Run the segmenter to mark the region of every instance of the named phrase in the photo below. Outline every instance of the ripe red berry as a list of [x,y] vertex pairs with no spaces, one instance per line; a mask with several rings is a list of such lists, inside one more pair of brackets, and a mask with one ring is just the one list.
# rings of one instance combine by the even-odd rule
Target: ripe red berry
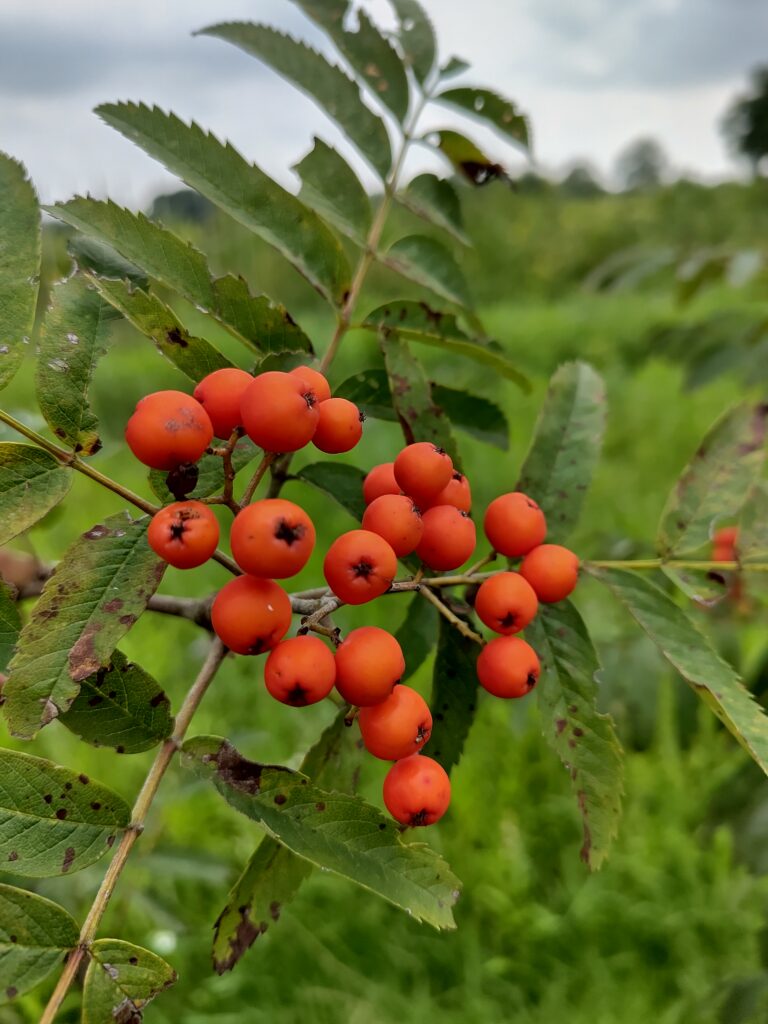
[[461,511],[470,512],[472,501],[470,484],[466,476],[455,471],[448,483],[430,503],[428,507],[439,505],[452,505]]
[[229,581],[218,593],[212,604],[211,615],[214,630],[224,644],[235,653],[255,655],[260,654],[276,646],[288,630],[291,620],[291,606],[289,597],[281,587],[272,581],[248,576],[241,576]]
[[736,561],[738,557],[737,552],[737,546],[739,534],[739,530],[737,526],[731,526],[718,529],[714,535],[712,543],[712,560],[717,561]]
[[423,535],[422,517],[411,498],[405,495],[395,494],[385,494],[375,499],[367,508],[362,518],[362,525],[365,530],[369,530],[384,538],[391,546],[398,557],[404,557],[415,550]]
[[272,649],[265,663],[264,678],[266,688],[273,697],[282,703],[296,707],[301,707],[321,702],[331,691],[335,682],[336,668],[334,655],[319,638],[311,636],[299,636],[282,641]]
[[150,522],[147,534],[148,543],[157,555],[176,568],[187,569],[198,567],[208,560],[216,549],[219,539],[219,524],[211,508],[198,501],[191,500],[171,504],[155,514]]
[[510,636],[502,636],[493,639],[482,649],[477,662],[477,673],[479,682],[489,693],[502,698],[516,698],[524,696],[535,686],[540,674],[540,663],[535,651],[522,638]]
[[444,815],[450,803],[451,787],[448,775],[439,763],[422,754],[415,754],[396,762],[390,769],[383,784],[383,796],[384,802],[391,815],[402,824],[412,826],[427,826],[435,823]]
[[355,404],[343,398],[330,398],[318,405],[318,425],[311,441],[320,451],[331,454],[337,454],[349,451],[356,446],[362,436],[364,418]]
[[242,397],[241,408],[242,422],[247,434],[255,444],[270,452],[292,452],[304,447],[313,438],[318,422],[318,401],[312,386],[300,375],[275,371],[267,371],[254,378]]
[[161,391],[144,396],[137,404],[136,409],[126,425],[125,436],[128,445],[136,458],[149,467],[160,470],[170,470],[180,465],[198,461],[213,440],[213,427],[206,411],[196,399],[180,391]]
[[379,596],[388,590],[396,574],[397,558],[391,546],[380,536],[367,530],[354,530],[341,535],[329,548],[324,561],[324,574],[329,587],[340,600],[349,604],[362,604]]
[[329,384],[324,374],[317,370],[306,366],[299,366],[290,371],[291,375],[302,378],[310,389],[314,392],[317,402],[320,403],[324,402],[331,397],[331,392]]
[[501,634],[508,635],[522,631],[536,616],[538,609],[538,599],[533,587],[517,572],[502,572],[487,579],[480,585],[475,598],[475,611],[483,623],[491,629]]
[[528,582],[536,593],[540,601],[547,603],[553,603],[563,600],[574,590],[578,579],[579,559],[573,552],[562,546],[550,544],[535,547],[523,560],[520,566],[520,573]]
[[202,405],[208,414],[216,437],[224,439],[228,439],[237,426],[241,426],[241,401],[246,390],[253,380],[251,374],[236,368],[223,368],[209,374],[198,383],[194,390],[194,396]]
[[382,702],[389,696],[405,671],[405,662],[401,648],[396,638],[386,631],[377,627],[361,627],[350,632],[336,651],[336,687],[341,696],[353,706],[365,707]]
[[521,492],[513,492],[502,495],[491,502],[486,510],[484,522],[485,533],[495,550],[504,555],[511,558],[523,556],[543,541],[546,535],[546,521],[542,511],[536,502]]
[[244,508],[236,516],[231,528],[230,539],[233,556],[243,571],[255,576],[279,579],[293,576],[303,568],[312,553],[316,537],[315,528],[308,514],[299,506],[287,500],[278,498],[259,500]]
[[366,477],[363,483],[363,495],[366,505],[370,504],[377,498],[386,494],[392,494],[396,495],[402,493],[394,475],[394,463],[388,462],[373,467]]
[[365,747],[371,754],[380,759],[396,761],[418,752],[430,738],[432,726],[432,716],[425,700],[418,692],[405,685],[397,685],[385,700],[375,705],[361,708],[358,718],[359,726]]
[[476,545],[476,531],[474,523],[468,515],[451,505],[431,507],[422,515],[423,533],[422,539],[416,549],[416,553],[423,563],[432,569],[441,571],[459,568],[472,554]]
[[401,450],[394,462],[394,475],[401,489],[415,500],[419,508],[426,508],[429,504],[449,482],[453,473],[453,464],[449,455],[442,449],[429,442],[419,442],[409,445]]

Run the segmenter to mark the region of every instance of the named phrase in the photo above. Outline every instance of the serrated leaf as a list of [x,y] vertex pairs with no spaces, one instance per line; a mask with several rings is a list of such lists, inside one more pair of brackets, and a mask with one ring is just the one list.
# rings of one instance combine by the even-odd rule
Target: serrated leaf
[[364,245],[371,223],[372,216],[370,200],[354,171],[339,153],[315,136],[313,148],[294,168],[301,180],[300,199],[359,245]]
[[0,749],[0,862],[5,873],[30,877],[48,877],[77,871],[96,861],[111,848],[117,836],[126,829],[130,821],[130,810],[127,804],[113,791],[81,774],[34,756],[6,749]]
[[79,692],[82,681],[108,663],[118,643],[142,612],[161,581],[166,565],[150,550],[146,537],[148,517],[134,521],[125,513],[116,514],[85,533],[68,548],[53,575],[49,578],[28,622],[23,628],[4,688],[4,712],[12,734],[28,739],[51,720],[68,709]]
[[447,180],[430,173],[422,173],[412,180],[404,191],[398,194],[397,199],[413,213],[427,221],[447,231],[463,245],[471,245],[470,241],[464,231],[463,221],[459,196],[453,185]]
[[304,466],[297,472],[297,478],[312,485],[333,498],[359,522],[362,518],[366,505],[363,499],[362,486],[366,473],[356,467],[337,462],[323,461]]
[[[213,277],[204,254],[169,230],[138,213],[127,210],[110,201],[101,201],[90,198],[76,197],[68,202],[45,208],[52,215],[99,241],[78,236],[70,242],[70,247],[81,253],[85,244],[98,245],[103,242],[114,259],[94,261],[91,253],[84,264],[101,277],[128,280],[135,286],[146,291],[148,275],[179,294],[212,317],[255,352],[284,351],[311,351],[311,343],[283,306],[273,303],[264,295],[252,296],[245,280],[228,275],[220,278]],[[130,272],[134,264],[142,270]],[[123,263],[118,254],[131,262]]]
[[766,774],[768,774],[768,719],[731,666],[722,660],[705,637],[681,609],[664,592],[638,574],[623,570],[588,566],[590,573],[610,588],[659,649],[661,653],[714,712]]
[[547,519],[547,540],[554,543],[563,541],[575,526],[600,453],[605,423],[605,394],[603,380],[588,364],[575,362],[562,365],[551,378],[547,394],[538,418],[532,443],[522,468],[517,488],[532,497],[542,508]]
[[427,236],[411,235],[400,239],[392,245],[382,259],[385,265],[408,279],[426,287],[447,300],[455,303],[465,309],[471,309],[472,302],[468,286],[463,273],[450,250],[438,241]]
[[41,519],[64,498],[72,484],[72,471],[46,452],[31,445],[3,441],[0,445],[0,547],[28,529]]
[[743,509],[739,530],[737,545],[739,560],[744,564],[760,561],[768,561],[768,485],[762,481],[754,486]]
[[183,373],[195,383],[216,370],[234,365],[227,358],[205,339],[191,335],[168,306],[155,296],[137,288],[131,289],[129,285],[122,281],[92,278],[100,295],[119,312],[141,333],[153,341],[160,352]]
[[516,105],[492,90],[470,87],[457,87],[437,94],[434,100],[448,105],[484,122],[499,131],[509,139],[527,149],[530,145],[530,134],[527,118],[520,113]]
[[168,697],[155,679],[139,666],[131,662],[117,649],[113,654],[108,665],[81,681],[80,692],[68,710],[60,716],[61,723],[85,741],[95,746],[108,746],[116,749],[118,753],[135,753],[150,749],[171,735],[174,723]]
[[484,186],[496,180],[500,180],[509,183],[509,176],[504,167],[494,161],[472,141],[462,134],[452,130],[445,129],[431,133],[427,139],[434,139],[435,147],[445,156],[457,171],[476,187]]
[[598,686],[595,678],[600,666],[585,624],[572,604],[568,601],[542,607],[538,616],[527,628],[526,636],[541,660],[542,672],[536,689],[544,736],[569,772],[583,823],[584,839],[580,857],[593,871],[600,868],[618,831],[623,789],[623,753],[611,717],[597,711]]
[[341,129],[382,179],[388,174],[392,161],[390,140],[384,123],[362,100],[358,86],[341,68],[328,62],[325,57],[311,47],[269,26],[247,22],[228,22],[210,26],[197,33],[222,39],[235,45],[267,64],[315,101],[320,107]]
[[41,248],[40,218],[37,197],[22,165],[0,151],[0,391],[10,382],[21,365],[24,353],[24,346],[28,341],[33,329],[39,283]]
[[[196,465],[198,472],[197,482],[194,488],[189,492],[188,497],[194,499],[207,497],[221,490],[225,484],[223,460],[220,456],[204,455]],[[246,436],[238,441],[232,454],[232,464],[236,474],[262,452]],[[166,483],[169,474],[165,471],[151,470],[148,475],[149,484],[154,494],[165,504],[176,500]]]
[[402,623],[395,635],[401,647],[407,654],[405,670],[400,681],[404,683],[413,676],[426,660],[437,643],[438,635],[438,618],[437,611],[433,605],[416,594],[411,600]]
[[41,328],[35,377],[36,396],[40,409],[54,434],[77,453],[90,456],[101,448],[97,420],[88,403],[88,393],[98,359],[106,352],[111,324],[117,319],[116,313],[83,278],[73,277],[53,289],[51,305]]
[[[147,290],[149,284],[149,278],[141,269],[122,257],[118,251],[110,245],[94,237],[78,233],[67,239],[67,250],[75,262],[78,268],[103,277],[127,280],[133,285]],[[43,207],[49,214],[59,217],[57,206]],[[98,201],[88,198],[79,202],[92,203],[99,205]],[[77,203],[79,199],[74,199],[70,203]]]
[[82,1024],[140,1024],[146,1005],[161,992],[175,983],[177,975],[168,963],[154,953],[125,941],[113,939],[97,939],[89,949],[89,963],[84,984],[82,1010]]
[[38,895],[4,884],[0,884],[0,1004],[11,1000],[34,987],[63,962],[66,953],[77,945],[79,938],[79,929],[73,918],[62,908],[55,903]]
[[751,489],[760,476],[765,459],[766,418],[768,406],[745,404],[737,406],[725,413],[712,427],[671,493],[662,514],[657,540],[658,550],[664,557],[682,555],[696,551],[710,540],[711,531],[718,519],[725,520],[736,516],[744,504]]
[[21,628],[21,620],[17,604],[13,599],[10,591],[4,582],[0,579],[0,673],[4,672],[12,656]]
[[325,298],[337,305],[342,304],[350,283],[350,268],[339,243],[325,224],[301,202],[271,179],[257,166],[249,163],[229,144],[225,145],[194,123],[187,125],[174,115],[142,105],[123,103],[102,105],[96,110],[105,122],[116,128],[198,191],[281,252]]
[[434,667],[431,706],[433,721],[432,733],[426,753],[438,761],[448,773],[459,761],[474,718],[478,692],[476,662],[481,649],[478,644],[464,636],[441,616],[439,624],[438,644]]
[[417,0],[390,0],[399,20],[399,38],[408,63],[419,82],[424,83],[435,64],[437,47],[434,30],[426,12]]
[[674,584],[683,593],[698,604],[708,607],[712,607],[728,596],[736,575],[722,570],[700,569],[690,567],[682,568],[670,565],[662,565],[661,570]]
[[227,741],[217,737],[197,737],[187,741],[182,750],[182,762],[202,778],[210,781],[232,807],[263,825],[272,836],[298,856],[351,881],[408,912],[417,921],[424,921],[441,930],[455,927],[451,909],[459,894],[459,883],[443,860],[424,843],[404,843],[396,826],[361,798],[316,787],[303,774],[284,768],[256,764],[243,758]]

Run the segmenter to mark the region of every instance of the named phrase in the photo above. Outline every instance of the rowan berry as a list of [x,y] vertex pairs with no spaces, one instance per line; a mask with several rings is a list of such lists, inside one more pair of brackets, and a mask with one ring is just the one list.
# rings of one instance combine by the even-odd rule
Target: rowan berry
[[317,397],[311,385],[302,376],[278,371],[268,371],[254,378],[242,397],[241,408],[242,421],[246,432],[253,442],[268,452],[293,452],[305,446],[313,438],[319,418]]
[[430,503],[428,507],[439,505],[452,505],[461,511],[470,512],[472,499],[470,485],[467,477],[459,472],[455,471],[448,483]]
[[349,451],[356,446],[362,437],[364,417],[355,404],[343,398],[330,398],[318,405],[318,425],[311,441],[320,451],[331,454],[337,454]]
[[478,616],[484,624],[497,633],[508,635],[522,631],[536,616],[538,609],[538,598],[532,586],[517,572],[501,572],[485,580],[479,587],[475,597],[474,607]]
[[273,697],[282,703],[296,707],[302,707],[320,702],[330,693],[334,685],[336,674],[335,656],[319,638],[311,636],[299,636],[282,641],[272,649],[265,662],[264,677],[266,688]]
[[468,515],[450,504],[430,508],[422,515],[423,527],[422,538],[416,549],[416,553],[423,563],[432,569],[441,571],[459,568],[472,554],[476,545],[476,533],[475,524]]
[[285,499],[276,498],[259,500],[247,506],[237,514],[231,527],[230,542],[233,556],[242,570],[254,576],[281,579],[293,576],[304,567],[314,548],[316,536],[315,528],[308,514],[299,506]]
[[377,534],[367,530],[353,530],[342,535],[332,543],[324,559],[324,574],[329,587],[340,600],[349,604],[362,604],[379,596],[388,590],[396,574],[397,566],[397,557],[390,544]]
[[415,550],[423,535],[423,524],[421,514],[410,497],[399,494],[384,494],[376,499],[367,507],[362,520],[363,529],[372,531],[385,539],[391,546],[398,557],[404,557]]
[[530,584],[541,602],[554,603],[563,600],[574,590],[578,580],[579,559],[572,551],[559,545],[545,544],[535,548],[526,555],[520,566],[520,573]]
[[391,815],[402,824],[410,826],[426,826],[436,823],[445,813],[450,803],[451,787],[448,775],[438,762],[422,754],[415,754],[398,761],[390,769],[383,784],[383,796],[384,802]]
[[147,531],[148,543],[158,556],[176,568],[187,569],[198,567],[208,560],[216,549],[219,539],[219,524],[211,508],[198,501],[191,500],[174,503],[163,508],[153,516]]
[[213,439],[213,427],[206,411],[196,399],[182,392],[170,390],[149,394],[139,401],[125,428],[126,441],[133,454],[144,464],[153,469],[170,470],[182,464],[196,462],[203,454]]
[[394,461],[394,475],[401,489],[416,501],[420,508],[425,508],[449,482],[453,473],[453,464],[451,458],[444,450],[429,442],[417,442],[402,449]]
[[356,629],[350,632],[336,650],[336,687],[341,696],[353,706],[365,707],[382,702],[389,696],[405,671],[405,662],[400,644],[394,636],[381,628],[369,626]]
[[231,367],[215,371],[203,378],[196,386],[193,393],[209,415],[215,436],[222,439],[227,439],[237,427],[241,426],[241,403],[243,395],[254,378],[247,372],[237,368]]
[[214,630],[225,646],[236,653],[255,655],[263,653],[277,645],[289,628],[291,620],[291,605],[289,597],[282,588],[271,580],[247,576],[239,576],[225,584],[215,597],[211,610],[211,617]]
[[542,543],[546,535],[546,523],[544,514],[536,502],[521,492],[513,492],[502,495],[491,502],[486,511],[484,521],[485,533],[495,550],[508,557],[520,557]]
[[397,685],[385,700],[375,705],[361,708],[358,718],[358,722],[365,747],[372,755],[383,760],[396,761],[418,752],[431,736],[432,716],[425,700],[416,690],[404,685]]
[[737,546],[739,534],[738,526],[722,527],[716,531],[713,538],[712,557],[713,561],[733,561],[737,560]]
[[494,639],[484,646],[478,658],[477,665],[478,680],[483,688],[495,696],[503,698],[516,698],[524,696],[536,685],[540,672],[540,663],[538,657],[532,647],[519,637],[501,636]]
[[331,397],[331,392],[329,384],[324,374],[317,370],[306,366],[299,366],[290,371],[291,375],[302,378],[306,383],[314,392],[316,399],[318,403],[323,403]]
[[377,498],[386,494],[396,495],[401,494],[401,489],[394,476],[394,463],[388,462],[373,467],[364,479],[363,486],[363,497],[367,506]]

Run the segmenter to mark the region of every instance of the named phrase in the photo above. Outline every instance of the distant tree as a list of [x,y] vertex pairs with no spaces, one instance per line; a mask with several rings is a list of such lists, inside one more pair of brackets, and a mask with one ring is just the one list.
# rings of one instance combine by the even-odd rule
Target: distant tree
[[551,182],[544,176],[534,171],[527,171],[517,178],[515,183],[518,190],[523,193],[534,194],[545,192],[552,189]]
[[755,69],[751,76],[751,92],[747,95],[737,97],[727,112],[722,123],[722,130],[730,146],[737,154],[747,158],[752,168],[753,175],[758,176],[768,154],[768,67],[764,66]]
[[668,167],[668,160],[659,143],[651,138],[641,138],[632,143],[618,155],[615,171],[620,187],[625,191],[633,191],[654,188],[661,184]]
[[561,181],[560,186],[561,191],[567,195],[576,198],[590,198],[604,194],[604,189],[599,182],[593,169],[587,163],[574,163]]
[[153,201],[150,208],[150,216],[154,219],[169,221],[179,220],[203,223],[208,220],[213,213],[215,208],[213,204],[198,193],[190,189],[182,189],[176,192],[157,196]]

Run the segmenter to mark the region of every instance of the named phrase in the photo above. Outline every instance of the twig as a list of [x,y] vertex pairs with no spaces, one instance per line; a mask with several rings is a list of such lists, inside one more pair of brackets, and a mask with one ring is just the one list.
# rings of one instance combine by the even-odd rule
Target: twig
[[439,613],[461,633],[465,637],[482,646],[486,643],[483,638],[477,633],[462,619],[458,616],[435,594],[428,588],[424,588],[420,591],[426,599],[435,606]]
[[273,453],[265,453],[245,491],[239,504],[239,508],[243,508],[249,504],[258,486],[266,472],[278,456],[278,453]]

